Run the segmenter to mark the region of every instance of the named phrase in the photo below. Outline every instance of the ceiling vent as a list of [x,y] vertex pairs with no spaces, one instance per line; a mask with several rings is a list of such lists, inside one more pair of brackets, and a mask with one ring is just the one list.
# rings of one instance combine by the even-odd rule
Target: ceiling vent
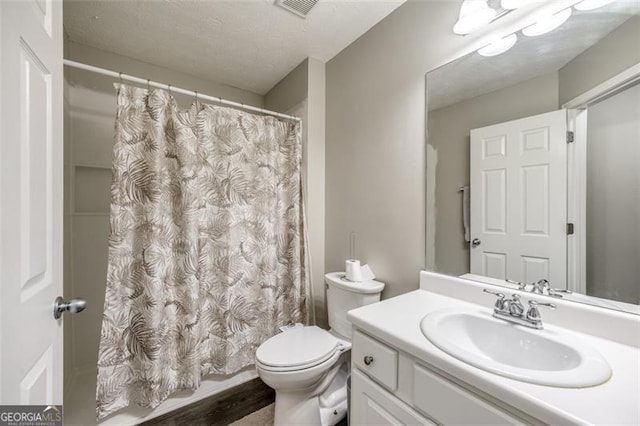
[[319,0],[276,0],[275,4],[290,12],[291,12],[302,18],[306,18],[306,17]]

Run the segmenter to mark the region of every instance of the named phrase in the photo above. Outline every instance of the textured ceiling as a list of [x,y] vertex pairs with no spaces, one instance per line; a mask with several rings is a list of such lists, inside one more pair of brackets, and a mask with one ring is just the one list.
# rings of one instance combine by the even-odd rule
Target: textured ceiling
[[[571,17],[560,28],[539,37],[528,37],[518,34],[518,40],[513,48],[504,54],[493,57],[484,57],[474,52],[435,70],[427,74],[428,109],[433,110],[519,83],[526,80],[559,70],[571,60],[604,37],[632,16],[640,14],[640,0],[619,0],[601,9],[580,12],[575,10]],[[640,48],[640,41],[635,48]]]
[[64,25],[70,40],[108,51],[254,92],[263,95],[296,66],[307,57],[328,61],[405,1],[399,0],[320,0],[305,20],[276,6],[273,0],[154,0],[140,1],[104,0],[98,1],[64,0]]

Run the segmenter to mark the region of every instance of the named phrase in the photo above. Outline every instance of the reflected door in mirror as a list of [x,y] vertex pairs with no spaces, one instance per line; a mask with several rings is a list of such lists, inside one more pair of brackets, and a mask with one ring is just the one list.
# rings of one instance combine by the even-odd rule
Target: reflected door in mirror
[[555,288],[566,288],[566,133],[567,127],[565,109],[472,130],[470,151],[471,213],[471,238],[480,240],[481,244],[470,247],[470,273],[491,277],[529,283],[548,278]]

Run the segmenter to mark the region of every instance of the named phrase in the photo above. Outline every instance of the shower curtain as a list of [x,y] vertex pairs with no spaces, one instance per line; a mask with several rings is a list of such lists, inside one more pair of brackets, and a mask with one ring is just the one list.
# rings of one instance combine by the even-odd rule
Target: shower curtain
[[301,177],[301,145],[299,124],[218,106],[195,103],[187,110],[180,110],[169,92],[116,84],[118,103],[113,157],[108,271],[101,337],[98,358],[97,415],[99,419],[130,404],[154,408],[176,390],[198,388],[202,376],[210,374],[231,374],[253,363],[256,348],[287,322],[307,322],[309,305]]

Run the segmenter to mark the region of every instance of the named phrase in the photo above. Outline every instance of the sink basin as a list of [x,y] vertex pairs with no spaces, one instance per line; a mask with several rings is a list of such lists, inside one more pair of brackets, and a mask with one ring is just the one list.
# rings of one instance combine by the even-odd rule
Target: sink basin
[[422,332],[434,345],[453,357],[479,368],[512,379],[542,385],[573,388],[595,386],[603,383],[611,377],[611,367],[598,351],[581,341],[563,333],[555,328],[540,330],[531,329],[492,317],[491,312],[454,309],[447,309],[433,312],[424,317],[420,325]]

